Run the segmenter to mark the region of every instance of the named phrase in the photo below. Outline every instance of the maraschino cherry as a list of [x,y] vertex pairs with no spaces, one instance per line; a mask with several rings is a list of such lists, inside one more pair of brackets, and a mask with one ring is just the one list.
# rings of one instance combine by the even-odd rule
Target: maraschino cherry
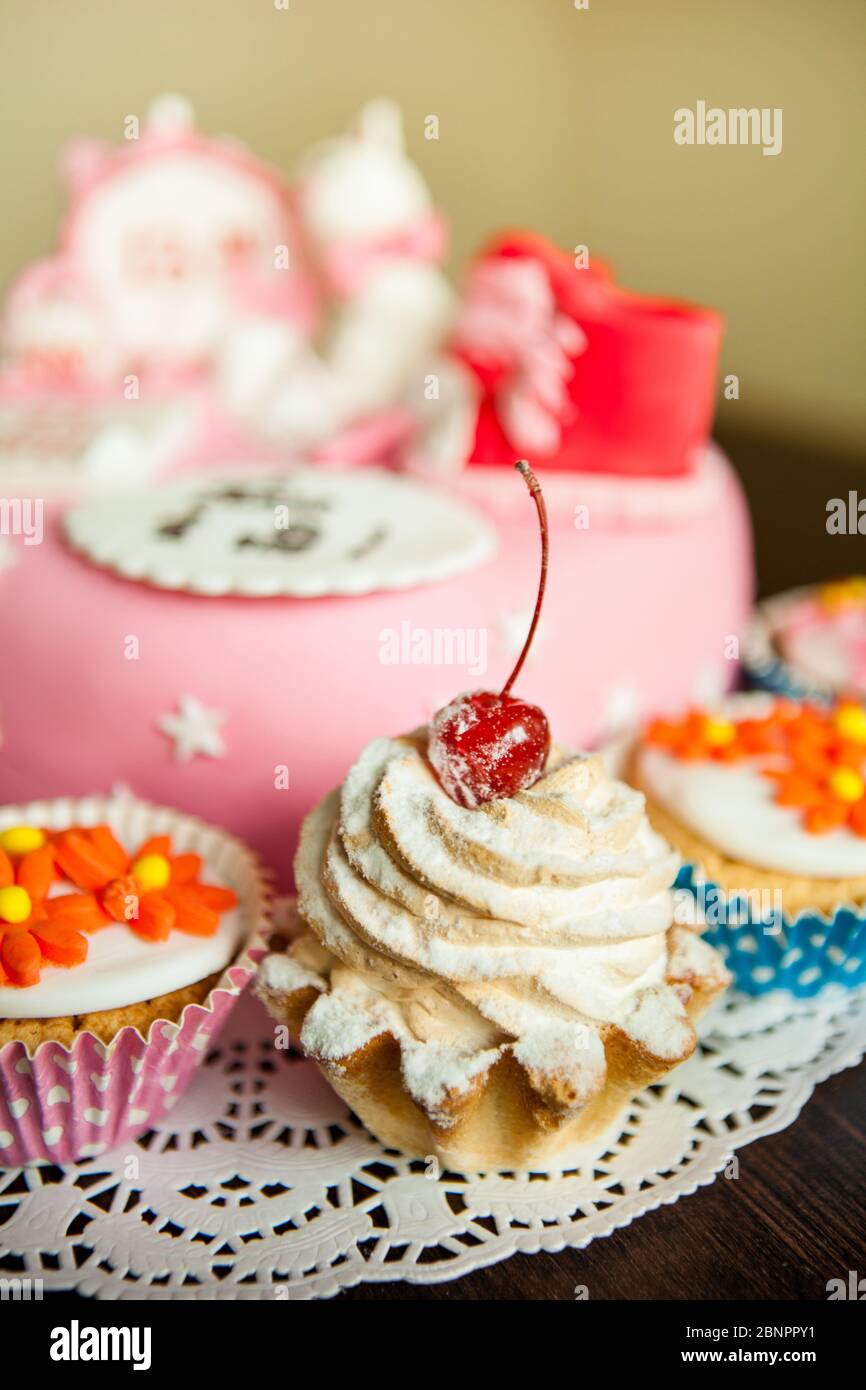
[[551,740],[549,723],[542,710],[510,693],[527,657],[538,623],[547,579],[549,540],[546,509],[540,485],[528,463],[522,459],[515,466],[523,477],[536,505],[541,533],[541,569],[536,604],[527,637],[513,671],[499,694],[483,691],[463,694],[435,714],[429,728],[428,757],[445,792],[460,805],[472,809],[494,799],[507,798],[533,785],[544,771]]

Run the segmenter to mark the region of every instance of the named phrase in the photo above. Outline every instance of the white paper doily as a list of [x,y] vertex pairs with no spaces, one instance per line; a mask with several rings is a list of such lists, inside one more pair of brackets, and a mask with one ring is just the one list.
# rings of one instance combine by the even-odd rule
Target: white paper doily
[[143,493],[88,501],[68,513],[64,522],[70,544],[91,560],[123,576],[163,588],[215,596],[233,594],[248,597],[351,595],[441,581],[487,560],[496,548],[496,535],[491,525],[470,506],[412,479],[373,469],[341,471],[301,468],[278,473],[250,468],[200,477],[185,477]]
[[0,1256],[16,1255],[15,1273],[107,1299],[327,1297],[361,1281],[433,1283],[458,1277],[517,1253],[578,1247],[712,1181],[736,1148],[791,1124],[819,1081],[860,1060],[866,1048],[866,990],[791,1007],[789,999],[728,997],[708,1017],[700,1050],[665,1083],[642,1093],[613,1133],[573,1157],[574,1169],[554,1177],[426,1175],[425,1165],[384,1150],[362,1130],[310,1063],[274,1047],[273,1026],[253,998],[241,1002],[187,1095],[150,1135],[121,1152],[64,1170],[36,1168],[0,1171]]

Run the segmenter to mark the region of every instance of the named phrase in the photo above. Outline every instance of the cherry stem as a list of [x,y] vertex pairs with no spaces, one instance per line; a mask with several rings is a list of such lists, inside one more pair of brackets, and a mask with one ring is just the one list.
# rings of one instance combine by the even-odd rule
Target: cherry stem
[[520,460],[514,465],[524,479],[536,506],[541,534],[541,565],[538,591],[533,616],[525,642],[514,668],[500,693],[500,697],[507,696],[520,673],[530,649],[539,621],[547,578],[549,551],[549,528],[545,502],[541,488],[534,473],[526,460]]

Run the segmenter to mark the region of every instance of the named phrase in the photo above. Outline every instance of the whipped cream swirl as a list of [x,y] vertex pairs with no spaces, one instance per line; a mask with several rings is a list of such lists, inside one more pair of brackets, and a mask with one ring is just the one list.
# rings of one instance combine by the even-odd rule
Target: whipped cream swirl
[[696,1038],[685,1008],[694,982],[725,975],[716,954],[689,930],[671,926],[677,857],[647,822],[642,794],[609,777],[599,756],[552,751],[545,774],[533,787],[511,798],[464,810],[445,794],[426,760],[421,733],[398,739],[380,738],[367,747],[338,791],[328,796],[306,821],[296,863],[300,913],[315,934],[296,943],[290,956],[272,957],[264,988],[315,987],[321,995],[307,1014],[301,1040],[308,1052],[335,1062],[386,1029],[401,1041],[403,1077],[411,1094],[439,1124],[448,1124],[448,1106],[509,1047],[547,1103],[566,1108],[582,1105],[605,1084],[605,1039],[613,1026],[652,1056],[674,1062],[691,1052]]

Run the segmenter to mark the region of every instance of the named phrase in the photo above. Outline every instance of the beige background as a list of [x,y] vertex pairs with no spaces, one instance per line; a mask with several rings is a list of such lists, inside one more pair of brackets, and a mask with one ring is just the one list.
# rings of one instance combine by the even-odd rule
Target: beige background
[[[863,83],[866,7],[861,0],[591,0],[587,12],[574,9],[574,0],[288,0],[287,12],[260,0],[0,0],[0,161],[6,197],[0,251],[0,285],[29,258],[51,249],[62,202],[55,175],[56,151],[65,137],[77,131],[119,140],[124,115],[142,112],[160,91],[177,90],[192,98],[204,129],[237,133],[264,157],[289,170],[306,142],[337,132],[369,95],[390,94],[404,106],[410,145],[453,224],[453,266],[503,222],[531,224],[567,246],[582,242],[614,262],[622,279],[633,287],[696,298],[721,307],[729,323],[722,368],[740,375],[741,400],[720,403],[720,423],[728,430],[758,430],[854,452],[864,435],[864,288]],[[784,151],[774,159],[751,147],[678,147],[673,140],[673,111],[703,98],[709,105],[783,107]],[[439,142],[424,141],[423,121],[431,112],[441,120]]]

